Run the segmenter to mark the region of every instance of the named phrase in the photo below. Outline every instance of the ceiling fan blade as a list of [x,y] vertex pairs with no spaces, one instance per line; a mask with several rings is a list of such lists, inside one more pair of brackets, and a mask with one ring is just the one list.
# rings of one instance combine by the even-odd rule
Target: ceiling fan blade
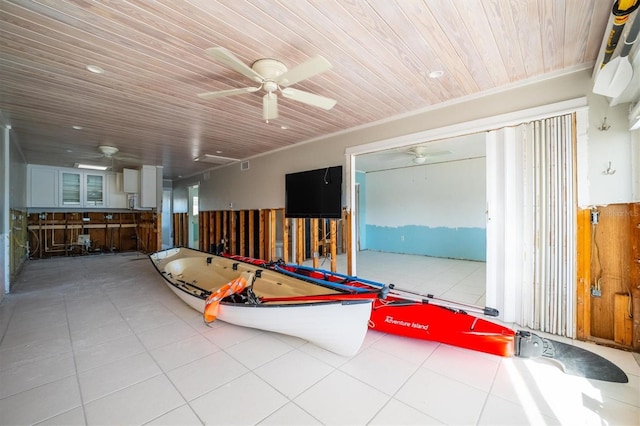
[[244,88],[232,89],[220,91],[200,93],[197,96],[203,99],[213,99],[223,97],[231,96],[239,94],[255,92],[261,89],[258,87],[246,87]]
[[277,100],[277,95],[274,93],[267,93],[263,98],[263,119],[268,122],[269,120],[273,120],[278,118]]
[[451,154],[451,151],[429,151],[429,148],[425,146],[417,146],[409,149],[408,152],[409,154],[417,156],[432,157],[446,155]]
[[296,89],[290,88],[286,88],[282,90],[282,95],[286,98],[301,102],[310,105],[322,108],[326,110],[330,110],[336,103],[338,101],[326,97],[314,94],[304,91]]
[[277,82],[281,87],[286,87],[331,69],[332,65],[323,57],[318,55],[305,62],[298,65],[289,70],[278,77]]
[[215,47],[206,49],[206,53],[218,60],[224,64],[240,73],[257,82],[260,83],[264,80],[264,78],[226,49],[222,47]]

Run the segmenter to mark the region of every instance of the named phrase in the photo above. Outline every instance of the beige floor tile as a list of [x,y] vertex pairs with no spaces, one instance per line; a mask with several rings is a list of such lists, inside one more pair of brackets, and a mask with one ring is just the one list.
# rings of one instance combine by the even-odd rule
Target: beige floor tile
[[76,376],[69,376],[60,380],[46,384],[6,398],[0,399],[0,424],[5,425],[27,425],[37,423],[69,411],[70,410],[81,406],[81,400]]
[[140,425],[157,418],[181,406],[186,402],[167,378],[162,374],[142,382],[138,383],[94,401],[85,404],[86,417],[89,425],[97,424],[108,425]]

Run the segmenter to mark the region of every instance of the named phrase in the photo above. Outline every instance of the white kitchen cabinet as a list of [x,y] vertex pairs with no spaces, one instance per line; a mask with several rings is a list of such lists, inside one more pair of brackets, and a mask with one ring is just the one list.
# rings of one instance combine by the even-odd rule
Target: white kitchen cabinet
[[58,207],[58,185],[59,170],[56,168],[41,166],[30,165],[28,175],[28,207]]
[[82,205],[81,189],[82,183],[82,173],[73,171],[60,171],[60,201],[59,205],[65,207],[69,206],[78,207]]
[[84,207],[105,207],[106,205],[105,174],[85,173],[84,178]]
[[145,208],[157,208],[157,168],[154,166],[143,165],[140,172],[140,207]]
[[123,177],[122,173],[115,174],[111,173],[106,175],[107,203],[107,208],[114,208],[123,209],[127,208],[127,195],[122,189],[122,181]]
[[[117,173],[48,166],[28,165],[28,182],[27,207],[48,208],[69,208],[150,209],[157,205],[155,197],[156,189],[157,168],[155,166],[145,167],[141,170],[125,170],[125,173]],[[129,198],[136,201],[135,205],[129,205]],[[135,189],[135,195],[126,193]],[[144,199],[144,205],[140,203]]]
[[131,169],[123,168],[123,192],[127,193],[136,194],[140,192],[140,171],[135,169]]
[[105,193],[105,174],[97,172],[90,172],[70,170],[60,170],[60,201],[59,206],[64,207],[106,207]]

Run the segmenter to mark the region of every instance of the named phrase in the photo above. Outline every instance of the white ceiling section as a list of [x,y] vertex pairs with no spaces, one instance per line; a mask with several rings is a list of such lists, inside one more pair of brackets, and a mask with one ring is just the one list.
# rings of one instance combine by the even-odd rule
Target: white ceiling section
[[[0,111],[29,163],[68,166],[89,159],[102,162],[98,145],[118,147],[118,155],[142,164],[162,165],[167,179],[198,173],[214,165],[193,159],[206,154],[241,160],[313,139],[367,125],[444,103],[559,72],[593,67],[602,44],[613,2],[600,0],[307,0],[220,0],[96,1],[14,0],[0,3]],[[279,117],[265,124],[262,117],[264,91],[207,100],[197,97],[199,93],[250,87],[254,82],[205,52],[211,47],[223,47],[249,66],[260,58],[274,58],[291,68],[321,54],[332,66],[330,70],[297,83],[294,88],[338,101],[328,111],[281,96],[278,100]],[[105,71],[100,75],[86,70],[90,64]],[[429,78],[433,71],[443,71],[441,78]]]
[[[356,158],[356,171],[367,172],[389,170],[407,167],[450,162],[478,158],[486,156],[485,142],[486,138],[485,132],[435,141],[426,141],[422,144],[359,155]],[[424,161],[416,161],[416,158],[424,158]],[[417,152],[416,147],[420,148]]]

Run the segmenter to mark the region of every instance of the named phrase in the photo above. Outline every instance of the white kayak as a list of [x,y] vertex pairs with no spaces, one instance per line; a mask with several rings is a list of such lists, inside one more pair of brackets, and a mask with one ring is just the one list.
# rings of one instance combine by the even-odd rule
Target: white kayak
[[173,248],[154,253],[149,256],[152,262],[173,292],[192,308],[205,315],[211,301],[231,284],[242,280],[246,285],[223,294],[216,307],[217,318],[227,323],[295,336],[340,355],[349,356],[355,355],[361,346],[367,331],[373,300],[379,296],[375,293],[364,294],[353,294],[314,282],[290,276],[254,265],[188,248]]

